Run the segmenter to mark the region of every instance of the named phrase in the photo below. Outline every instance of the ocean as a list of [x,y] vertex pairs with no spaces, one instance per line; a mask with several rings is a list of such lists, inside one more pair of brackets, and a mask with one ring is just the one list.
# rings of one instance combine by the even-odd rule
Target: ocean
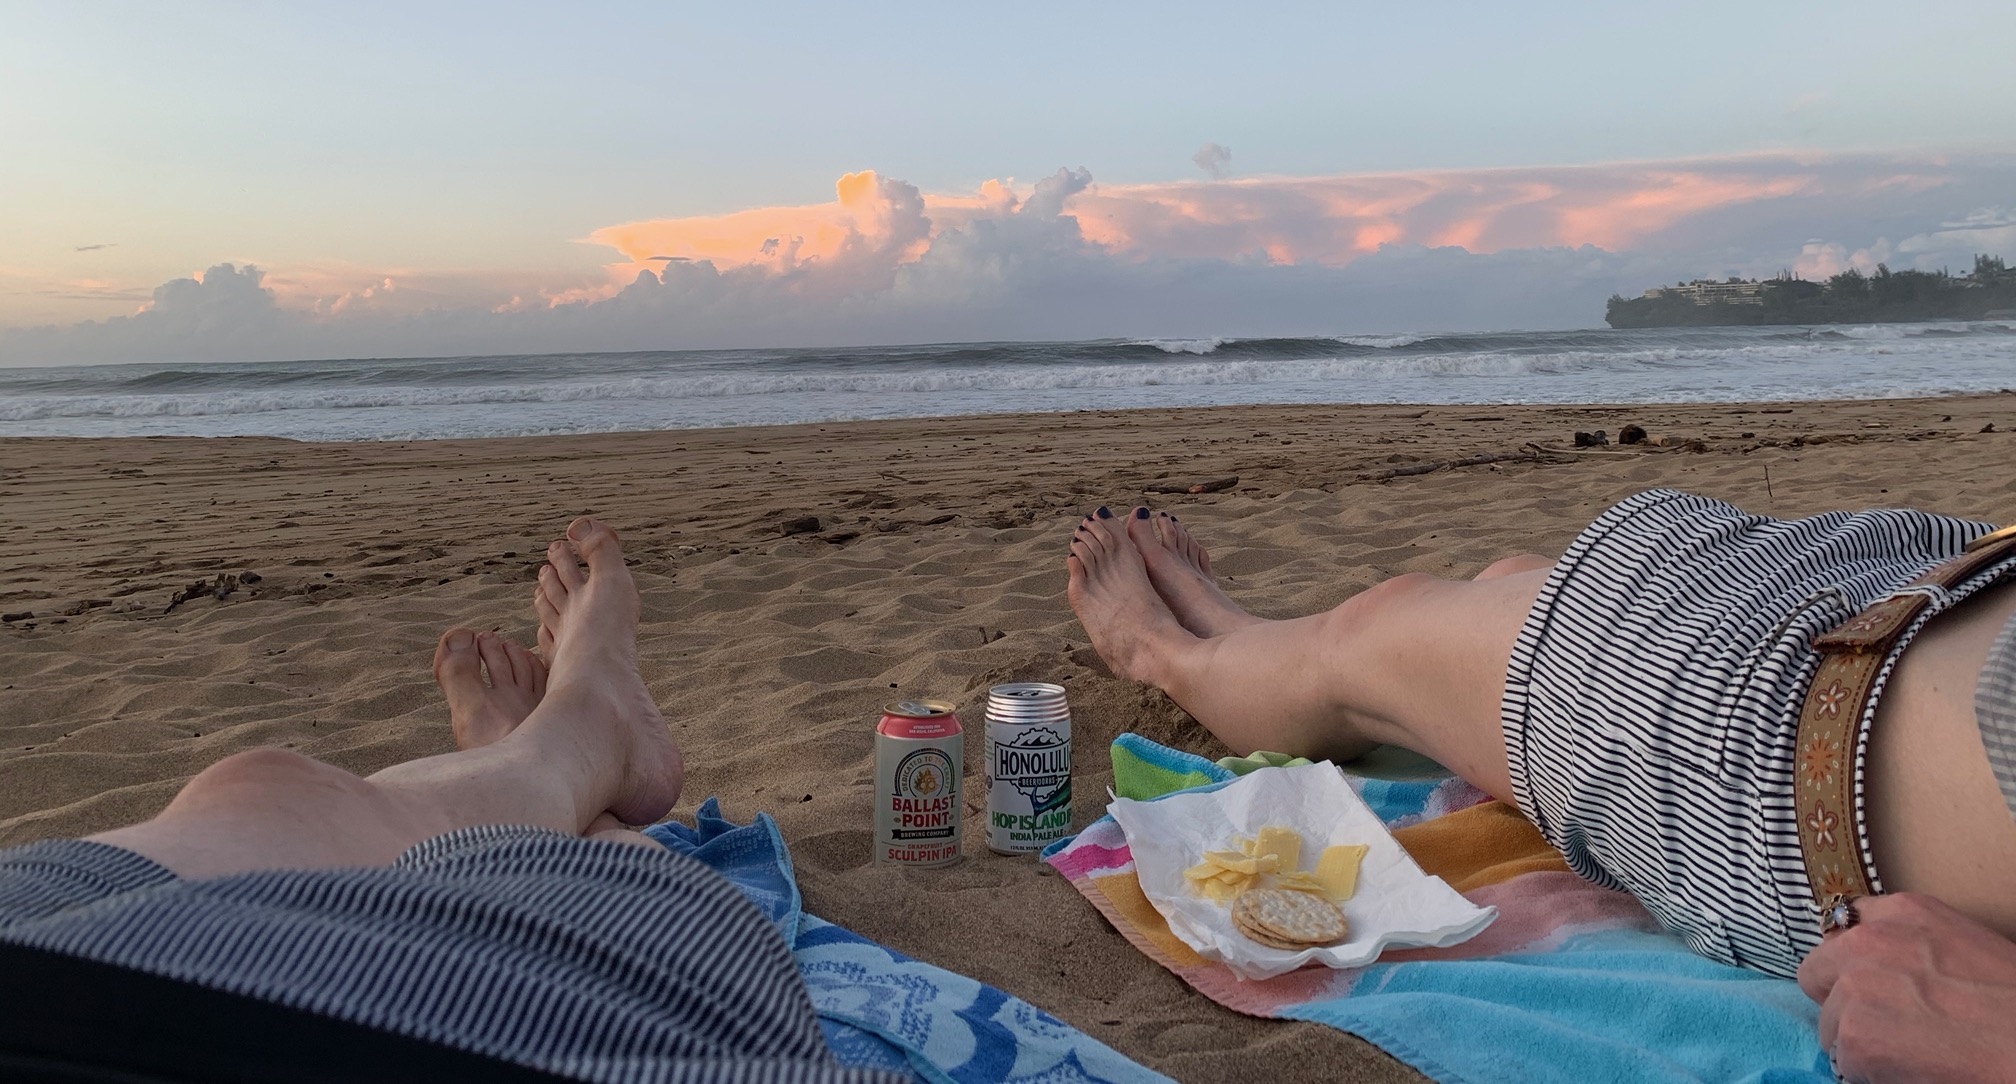
[[1898,397],[1989,391],[2016,386],[2016,322],[1254,338],[1158,339],[987,343],[824,349],[727,350],[196,364],[144,364],[0,369],[0,436],[271,435],[311,441],[396,440],[643,430],[1013,412],[1271,403],[1413,403],[1470,404],[1783,400]]

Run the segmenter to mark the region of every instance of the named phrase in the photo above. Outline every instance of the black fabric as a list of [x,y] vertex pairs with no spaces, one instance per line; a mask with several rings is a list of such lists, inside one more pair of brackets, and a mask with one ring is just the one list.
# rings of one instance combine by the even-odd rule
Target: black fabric
[[496,1081],[505,1084],[559,1081],[564,1077],[258,1000],[55,953],[0,943],[0,1080],[124,1084],[142,1082],[387,1082]]

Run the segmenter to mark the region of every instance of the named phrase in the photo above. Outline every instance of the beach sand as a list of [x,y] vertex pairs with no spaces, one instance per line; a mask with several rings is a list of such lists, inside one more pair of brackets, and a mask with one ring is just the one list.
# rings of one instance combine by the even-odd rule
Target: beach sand
[[[1231,595],[1268,618],[1313,613],[1395,572],[1469,576],[1500,555],[1559,549],[1610,502],[1650,486],[1681,486],[1775,515],[1896,504],[2003,522],[2016,515],[2016,394],[1911,401],[1614,407],[1266,407],[923,420],[481,441],[336,445],[253,439],[0,440],[0,809],[0,845],[91,832],[154,814],[192,773],[232,751],[288,745],[359,773],[451,748],[444,707],[427,671],[436,635],[458,622],[532,641],[530,593],[543,546],[574,516],[592,511],[622,532],[644,595],[643,666],[691,765],[680,813],[713,794],[736,820],[771,812],[790,841],[808,909],[924,959],[1007,988],[1149,1065],[1185,1080],[1414,1080],[1416,1075],[1371,1046],[1321,1026],[1246,1018],[1216,1007],[1135,951],[1063,880],[1032,860],[989,855],[979,816],[967,818],[968,860],[952,870],[910,871],[869,866],[872,725],[881,705],[900,698],[948,697],[976,724],[985,688],[1008,679],[1063,682],[1075,708],[1078,823],[1097,817],[1110,776],[1105,745],[1126,729],[1214,756],[1225,752],[1163,696],[1108,675],[1065,603],[1063,557],[1072,522],[1099,505],[1171,507],[1209,547]],[[1627,425],[1703,443],[1696,448],[1571,448],[1571,432]],[[1146,488],[1234,477],[1227,492],[1143,497]],[[1377,474],[1466,456],[1532,456],[1380,478]],[[206,587],[246,571],[259,577],[219,600]],[[782,536],[780,523],[817,516],[818,531]]]

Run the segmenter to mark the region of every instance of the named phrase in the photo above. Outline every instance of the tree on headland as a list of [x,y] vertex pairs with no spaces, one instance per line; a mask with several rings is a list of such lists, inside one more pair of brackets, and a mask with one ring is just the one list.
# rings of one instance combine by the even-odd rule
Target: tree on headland
[[2016,318],[2016,279],[2001,256],[1978,254],[1971,275],[1956,278],[1945,271],[1895,270],[1880,262],[1871,274],[1853,266],[1816,283],[1785,272],[1770,280],[1702,280],[1649,290],[1638,298],[1611,297],[1606,308],[1606,321],[1617,328],[1724,325],[1858,323],[1950,319]]

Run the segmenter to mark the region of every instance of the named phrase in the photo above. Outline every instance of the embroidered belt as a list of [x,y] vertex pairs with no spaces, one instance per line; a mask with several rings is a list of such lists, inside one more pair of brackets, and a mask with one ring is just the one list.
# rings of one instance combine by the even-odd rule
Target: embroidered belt
[[[1817,911],[1824,918],[1853,896],[1873,894],[1872,879],[1864,862],[1856,826],[1853,764],[1860,721],[1868,708],[1878,672],[1903,633],[1933,600],[1924,593],[1895,595],[1874,604],[1840,626],[1812,640],[1822,659],[1806,695],[1798,725],[1794,782],[1801,847]],[[1969,543],[1961,555],[1938,565],[1911,582],[1907,587],[1934,586],[1951,590],[1987,567],[2016,555],[2016,525],[1980,536]]]

